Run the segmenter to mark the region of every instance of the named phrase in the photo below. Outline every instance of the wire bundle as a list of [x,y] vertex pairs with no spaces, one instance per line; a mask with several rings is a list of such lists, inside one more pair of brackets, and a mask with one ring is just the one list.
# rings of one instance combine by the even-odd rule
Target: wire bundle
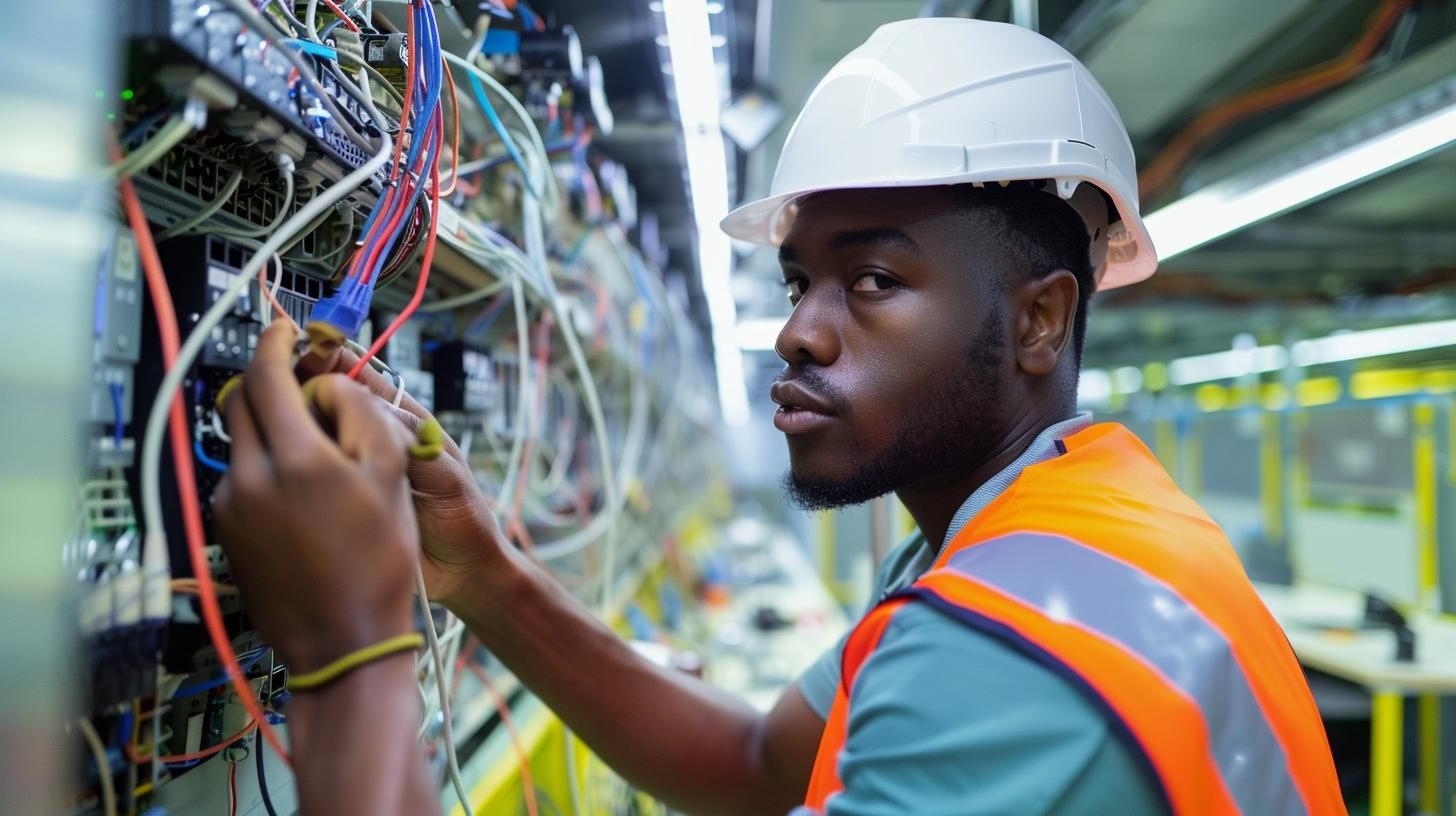
[[[439,207],[438,159],[444,136],[443,110],[440,102],[444,76],[438,25],[430,3],[412,0],[409,22],[410,74],[405,86],[401,137],[395,146],[391,169],[384,193],[369,214],[345,280],[334,294],[314,305],[310,324],[327,324],[345,337],[357,334],[367,317],[375,285],[387,261],[415,220],[414,214],[428,186],[431,195],[430,228],[426,236],[426,255],[417,286],[418,300],[423,298],[431,258]],[[399,323],[419,306],[416,302],[401,313]],[[362,359],[351,376],[357,377],[367,361]],[[407,151],[403,146],[407,135],[409,143]],[[394,333],[387,330],[381,340]]]

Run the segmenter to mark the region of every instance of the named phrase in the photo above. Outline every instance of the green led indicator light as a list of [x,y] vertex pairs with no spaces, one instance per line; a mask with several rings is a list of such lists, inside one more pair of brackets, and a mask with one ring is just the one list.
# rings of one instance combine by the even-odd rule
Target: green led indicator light
[[131,89],[123,89],[120,95],[123,100],[129,101],[133,99],[135,95]]

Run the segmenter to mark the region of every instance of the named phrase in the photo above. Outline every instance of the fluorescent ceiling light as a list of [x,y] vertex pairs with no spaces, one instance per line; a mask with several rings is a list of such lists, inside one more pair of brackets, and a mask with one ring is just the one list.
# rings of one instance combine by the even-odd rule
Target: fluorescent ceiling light
[[737,325],[736,336],[738,346],[742,351],[773,351],[779,334],[786,323],[786,318],[780,317],[771,318],[755,318],[740,320]]
[[1162,262],[1269,218],[1313,202],[1342,189],[1410,163],[1456,141],[1456,105],[1448,106],[1300,166],[1291,172],[1251,185],[1236,179],[1211,185],[1148,215],[1145,222]]
[[1084,369],[1080,375],[1078,383],[1078,404],[1083,406],[1102,405],[1107,403],[1113,394],[1113,384],[1111,375],[1106,370],[1096,369]]
[[1344,332],[1315,339],[1296,342],[1292,347],[1292,358],[1298,366],[1310,366],[1404,353],[1456,345],[1456,319],[1369,330]]
[[1227,351],[1181,358],[1171,361],[1168,368],[1170,381],[1177,386],[1226,379],[1233,379],[1251,374],[1280,370],[1287,365],[1289,357],[1285,347],[1274,345]]
[[1142,370],[1136,367],[1129,366],[1119,368],[1111,372],[1111,378],[1112,386],[1118,394],[1133,394],[1141,390],[1144,382],[1144,378]]
[[678,113],[682,125],[690,195],[697,235],[699,268],[710,319],[719,394],[724,421],[731,425],[741,425],[749,419],[749,409],[741,355],[735,334],[736,308],[730,285],[732,258],[730,239],[718,227],[728,211],[727,159],[720,127],[719,73],[714,63],[708,4],[703,0],[673,0],[662,5]]

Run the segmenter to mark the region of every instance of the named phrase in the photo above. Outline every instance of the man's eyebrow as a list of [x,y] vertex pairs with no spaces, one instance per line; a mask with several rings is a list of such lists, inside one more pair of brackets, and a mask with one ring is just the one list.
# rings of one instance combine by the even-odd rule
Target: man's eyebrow
[[838,232],[831,236],[829,246],[831,250],[839,250],[851,247],[873,244],[890,244],[918,254],[919,246],[910,235],[902,230],[894,227],[873,227]]

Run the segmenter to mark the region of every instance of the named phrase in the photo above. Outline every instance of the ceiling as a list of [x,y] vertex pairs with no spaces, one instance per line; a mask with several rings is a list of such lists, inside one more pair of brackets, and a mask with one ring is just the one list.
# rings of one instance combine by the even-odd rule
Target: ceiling
[[[1086,350],[1090,365],[1116,365],[1227,348],[1235,333],[1253,331],[1268,342],[1350,326],[1456,311],[1444,292],[1456,282],[1456,151],[1446,151],[1175,258],[1147,283],[1097,297]],[[1082,58],[1122,111],[1143,169],[1199,114],[1231,98],[1337,57],[1359,39],[1380,0],[1040,0],[1039,28]],[[1396,22],[1355,77],[1339,85],[1237,122],[1203,142],[1166,188],[1143,202],[1147,213],[1208,183],[1263,173],[1351,123],[1366,120],[1456,74],[1456,2],[1425,0]],[[774,96],[784,108],[784,121],[757,150],[734,156],[736,203],[765,194],[780,147],[798,108],[827,69],[884,22],[928,13],[1010,21],[1012,0],[726,0],[714,30],[725,34],[734,92],[755,86]],[[655,40],[662,22],[644,0],[539,0],[538,9],[578,28],[586,51],[601,56],[619,130],[600,147],[629,167],[643,210],[658,213],[670,252],[670,268],[703,315],[694,264],[691,214],[686,203],[678,137]],[[787,309],[772,253],[742,248],[733,287],[743,317],[783,316]],[[751,394],[780,366],[771,353],[751,353],[746,367]]]

